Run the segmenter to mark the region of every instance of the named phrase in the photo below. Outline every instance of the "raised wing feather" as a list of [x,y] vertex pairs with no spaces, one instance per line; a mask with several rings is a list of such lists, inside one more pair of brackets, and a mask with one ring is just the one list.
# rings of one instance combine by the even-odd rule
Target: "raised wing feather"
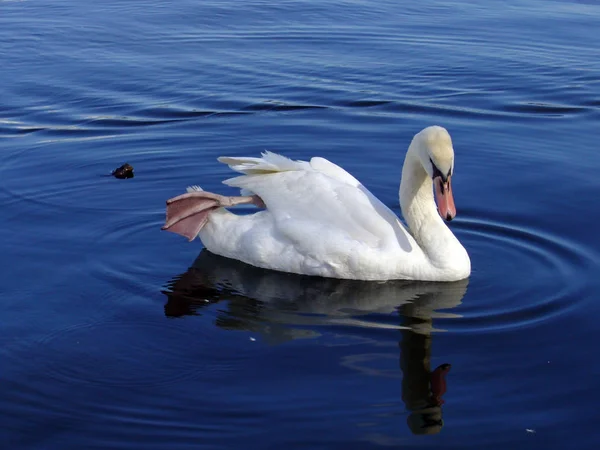
[[231,168],[246,175],[225,180],[225,184],[259,195],[265,203],[269,212],[273,214],[278,230],[300,245],[316,245],[325,236],[335,236],[337,245],[365,244],[372,248],[388,245],[400,245],[405,251],[410,249],[410,240],[394,213],[376,198],[355,178],[340,167],[323,158],[313,158],[310,163],[303,161],[295,161],[267,151],[262,158],[239,158],[221,157],[219,161],[229,164]]
[[322,157],[313,157],[310,162],[311,167],[315,170],[352,186],[356,187],[361,186],[361,183],[354,177],[345,170],[339,166]]

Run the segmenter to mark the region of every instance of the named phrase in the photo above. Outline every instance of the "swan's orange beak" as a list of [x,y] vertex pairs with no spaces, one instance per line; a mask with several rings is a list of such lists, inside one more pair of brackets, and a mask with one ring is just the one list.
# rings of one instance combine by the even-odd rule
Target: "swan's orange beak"
[[456,209],[452,193],[451,184],[451,176],[448,176],[445,183],[440,175],[434,178],[435,194],[438,211],[441,217],[447,221],[451,221],[456,215]]

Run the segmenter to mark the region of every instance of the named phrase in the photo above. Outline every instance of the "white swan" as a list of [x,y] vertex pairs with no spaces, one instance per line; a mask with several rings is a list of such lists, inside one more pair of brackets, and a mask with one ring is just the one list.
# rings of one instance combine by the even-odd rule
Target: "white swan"
[[[451,220],[456,214],[451,187],[451,178],[454,167],[454,153],[450,136],[444,128],[431,125],[414,136],[405,158],[399,192],[401,209],[410,231],[406,230],[396,215],[344,169],[323,158],[315,157],[308,162],[292,160],[270,152],[263,153],[262,158],[242,157],[221,157],[217,159],[245,175],[226,180],[224,184],[241,188],[242,197],[227,197],[203,191],[197,187],[188,187],[188,193],[167,200],[167,218],[163,229],[183,235],[191,241],[198,235],[208,251],[259,267],[293,273],[345,279],[374,280],[404,279],[430,281],[456,281],[470,276],[470,260],[466,251],[441,218]],[[249,215],[236,215],[224,208],[249,202],[266,209]],[[433,192],[434,182],[437,204],[437,212]]]

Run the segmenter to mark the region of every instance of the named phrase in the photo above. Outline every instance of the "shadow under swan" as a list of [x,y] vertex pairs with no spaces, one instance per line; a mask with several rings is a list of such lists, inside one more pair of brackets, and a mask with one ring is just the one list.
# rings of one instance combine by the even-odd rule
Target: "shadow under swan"
[[[266,270],[258,268],[202,250],[190,268],[170,281],[163,292],[168,297],[164,308],[166,317],[178,317],[201,314],[203,308],[218,302],[226,302],[226,310],[219,311],[215,325],[225,329],[252,331],[258,333],[269,343],[276,344],[295,339],[318,337],[318,330],[331,325],[364,326],[397,329],[401,335],[399,340],[402,399],[409,413],[407,420],[408,427],[415,434],[435,434],[440,432],[443,426],[442,412],[443,396],[446,391],[446,375],[452,366],[447,362],[432,370],[430,366],[432,334],[436,330],[433,325],[434,319],[461,317],[446,311],[459,305],[467,290],[468,280],[450,283],[397,281],[373,282],[320,278]],[[398,324],[383,324],[369,319],[369,314],[398,314]]]

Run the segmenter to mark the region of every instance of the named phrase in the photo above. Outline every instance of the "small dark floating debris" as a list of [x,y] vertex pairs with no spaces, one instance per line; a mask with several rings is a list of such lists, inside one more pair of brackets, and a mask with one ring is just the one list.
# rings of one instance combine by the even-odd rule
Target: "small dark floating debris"
[[112,174],[115,178],[121,179],[132,178],[134,177],[134,171],[133,167],[129,164],[126,163],[124,164],[113,171]]

